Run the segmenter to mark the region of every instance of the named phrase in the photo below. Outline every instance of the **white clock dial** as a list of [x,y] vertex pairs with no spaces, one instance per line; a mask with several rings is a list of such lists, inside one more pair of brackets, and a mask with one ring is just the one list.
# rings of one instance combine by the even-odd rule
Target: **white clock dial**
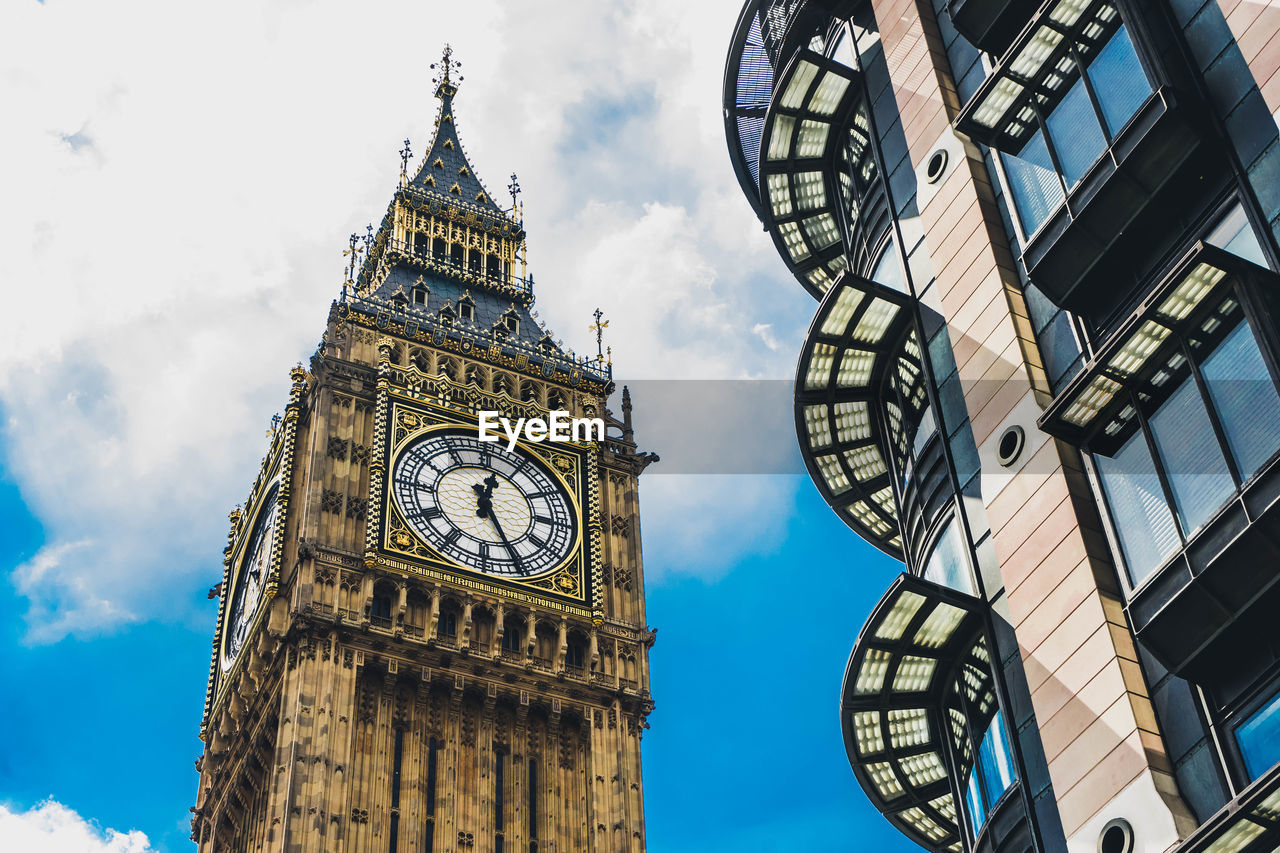
[[230,667],[242,649],[258,607],[269,566],[270,554],[277,518],[277,501],[278,485],[273,485],[259,507],[252,531],[239,560],[227,611],[224,630],[225,635],[223,661],[224,669]]
[[435,432],[411,444],[397,459],[392,474],[392,489],[399,511],[414,532],[440,554],[466,568],[495,576],[524,577],[539,575],[558,566],[570,556],[578,538],[578,518],[572,499],[557,477],[532,456],[519,450],[509,451],[501,444],[480,441],[475,435],[460,430]]

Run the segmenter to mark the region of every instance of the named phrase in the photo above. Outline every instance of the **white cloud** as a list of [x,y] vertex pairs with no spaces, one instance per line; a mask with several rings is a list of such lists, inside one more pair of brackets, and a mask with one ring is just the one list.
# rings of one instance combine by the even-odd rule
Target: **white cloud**
[[775,351],[780,350],[781,344],[773,333],[773,324],[757,323],[752,329],[752,333],[759,337],[762,341],[770,350]]
[[[510,171],[520,172],[541,314],[555,332],[585,351],[592,308],[604,308],[619,377],[791,376],[794,353],[755,330],[767,323],[784,342],[796,337],[811,311],[741,198],[725,154],[719,106],[721,62],[739,0],[513,3],[475,0],[460,9],[433,3],[267,3],[233,0],[201,10],[160,0],[61,0],[0,6],[0,102],[8,130],[0,163],[0,243],[8,324],[0,342],[0,389],[5,463],[45,532],[47,546],[12,577],[29,601],[28,641],[54,641],[69,631],[94,632],[134,619],[191,617],[175,601],[218,571],[227,510],[243,497],[265,445],[262,430],[286,397],[288,367],[311,354],[341,277],[346,234],[380,218],[394,186],[402,138],[425,151],[435,111],[428,67],[447,38],[465,65],[456,119],[477,171],[500,198]],[[648,524],[648,541],[684,535],[674,514],[667,529]]]
[[747,554],[769,554],[780,544],[791,520],[797,489],[803,485],[801,477],[789,475],[682,475],[674,476],[647,476],[641,483],[642,524],[645,576],[649,584],[678,576],[695,576],[710,580],[718,579],[731,570],[734,564]]
[[51,799],[47,799],[27,811],[14,811],[0,803],[0,841],[6,849],[17,851],[40,851],[44,853],[149,853],[153,850],[146,835],[136,830],[124,833],[111,829],[101,830],[95,823],[87,821],[73,810]]

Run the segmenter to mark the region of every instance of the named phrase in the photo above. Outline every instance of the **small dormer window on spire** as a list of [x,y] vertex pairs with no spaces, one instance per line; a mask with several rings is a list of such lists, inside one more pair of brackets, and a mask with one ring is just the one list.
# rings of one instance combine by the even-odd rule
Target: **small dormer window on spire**
[[433,167],[442,169],[444,165],[442,158],[438,157],[433,163]]
[[508,334],[515,335],[519,333],[520,319],[513,306],[502,314],[496,328],[501,329],[504,334]]
[[426,307],[427,303],[427,288],[420,286],[413,288],[413,304]]
[[461,190],[459,184],[455,183],[449,190],[449,193],[461,196]]
[[451,326],[456,319],[456,314],[455,310],[447,300],[446,303],[439,311],[439,319],[441,324],[445,326]]
[[467,167],[464,164],[459,170],[459,176],[464,177],[469,177],[470,173]]
[[454,146],[452,139],[446,139],[443,144],[444,149],[453,150]]
[[475,303],[468,291],[464,291],[464,293],[459,299],[458,309],[460,318],[466,322],[474,322],[475,314]]

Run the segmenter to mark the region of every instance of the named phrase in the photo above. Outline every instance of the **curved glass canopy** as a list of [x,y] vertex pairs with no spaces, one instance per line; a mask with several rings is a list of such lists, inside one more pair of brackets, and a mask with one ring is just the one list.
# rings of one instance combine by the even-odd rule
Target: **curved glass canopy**
[[916,422],[927,403],[920,377],[919,350],[914,333],[909,333],[912,313],[905,295],[846,271],[839,276],[825,295],[807,335],[798,366],[794,399],[796,424],[805,465],[824,499],[856,533],[897,559],[903,560],[903,547],[888,457],[885,450],[904,451],[905,422]]
[[725,129],[731,162],[742,189],[758,217],[763,217],[759,188],[759,154],[766,113],[773,90],[774,68],[765,47],[760,27],[759,0],[747,0],[740,14],[726,61],[723,95]]
[[874,805],[902,832],[929,850],[958,852],[963,848],[952,780],[967,779],[974,761],[972,732],[984,732],[998,710],[978,600],[905,573],[893,583],[872,612],[852,650],[841,691],[841,721],[847,756],[858,780]]
[[812,295],[819,299],[834,278],[848,266],[841,220],[843,189],[840,181],[847,130],[862,90],[855,70],[811,50],[799,50],[777,78],[774,96],[765,117],[758,158],[759,182],[762,198],[760,216],[790,270]]

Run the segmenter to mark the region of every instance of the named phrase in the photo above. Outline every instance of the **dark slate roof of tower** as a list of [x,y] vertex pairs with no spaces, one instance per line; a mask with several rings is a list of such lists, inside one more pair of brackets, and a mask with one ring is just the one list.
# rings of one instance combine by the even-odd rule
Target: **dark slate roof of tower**
[[[474,358],[512,359],[548,379],[576,384],[581,378],[611,387],[611,366],[601,358],[583,357],[566,350],[534,317],[532,276],[524,277],[523,261],[524,231],[517,207],[507,211],[496,204],[476,174],[462,147],[452,109],[460,78],[453,75],[458,66],[447,46],[436,81],[440,105],[434,138],[413,179],[402,173],[400,184],[377,230],[371,229],[361,248],[359,238],[352,234],[350,252],[358,269],[349,269],[344,303],[350,290],[349,311],[365,316],[379,328],[401,327],[408,337],[452,347],[447,341],[458,341],[462,351]],[[397,209],[401,216],[417,214],[444,218],[505,245],[504,263],[520,269],[503,269],[499,274],[461,265],[412,239],[395,236]],[[458,303],[465,297],[474,305],[471,319],[462,318]],[[513,331],[502,320],[513,313],[519,326]],[[414,301],[415,291],[425,289],[424,305]]]
[[457,131],[453,102],[457,89],[457,85],[446,79],[439,84],[436,94],[441,103],[436,122],[436,132],[429,151],[420,162],[418,170],[409,185],[429,197],[440,197],[442,201],[454,202],[460,200],[489,213],[510,220],[510,213],[497,205],[476,174],[466,155]]

